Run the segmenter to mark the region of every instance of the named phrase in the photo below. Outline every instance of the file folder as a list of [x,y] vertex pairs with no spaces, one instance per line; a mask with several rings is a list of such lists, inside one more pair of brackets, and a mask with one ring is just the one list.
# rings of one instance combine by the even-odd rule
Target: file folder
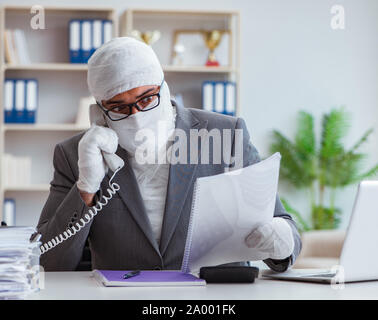
[[220,113],[224,113],[224,83],[222,82],[216,82],[215,85],[215,96],[214,111]]
[[82,20],[81,23],[81,62],[83,63],[87,63],[89,58],[90,58],[92,50],[92,34],[91,21],[89,20]]
[[6,123],[10,123],[14,122],[15,118],[14,109],[14,80],[10,79],[6,79],[4,85],[4,122]]
[[236,106],[236,84],[232,82],[225,82],[225,113],[228,115],[235,116]]
[[24,122],[29,123],[35,123],[37,106],[38,102],[38,83],[36,79],[27,79],[26,81],[25,79],[26,85],[26,103],[24,117]]
[[15,212],[16,208],[15,205],[15,201],[14,199],[6,198],[4,200],[3,220],[7,225],[8,226],[15,226],[16,222],[15,220],[16,218]]
[[18,79],[16,80],[15,81],[15,117],[14,122],[20,123],[24,122],[24,112],[26,99],[25,88],[25,81],[22,79]]
[[73,63],[81,63],[80,42],[80,32],[81,34],[80,27],[80,21],[78,20],[71,20],[69,24],[69,46],[70,62]]
[[91,54],[93,54],[103,43],[103,37],[102,24],[102,20],[97,19],[92,21],[92,40],[93,38],[92,45],[92,50]]
[[202,91],[203,109],[209,111],[213,111],[214,105],[214,88],[213,83],[209,81],[204,81],[202,87]]
[[124,286],[139,287],[144,286],[151,287],[174,286],[201,286],[206,285],[206,280],[200,279],[189,273],[184,273],[180,271],[167,270],[159,271],[153,270],[140,271],[139,275],[124,280],[122,276],[130,271],[112,270],[99,270],[95,269],[92,273],[95,279],[105,286]]
[[112,39],[112,21],[110,20],[103,20],[103,43],[105,43]]

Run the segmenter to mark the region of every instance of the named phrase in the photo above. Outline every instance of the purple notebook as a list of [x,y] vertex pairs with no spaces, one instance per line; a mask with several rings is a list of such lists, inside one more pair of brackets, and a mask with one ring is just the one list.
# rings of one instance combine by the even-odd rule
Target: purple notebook
[[99,270],[95,269],[92,273],[97,280],[105,286],[199,286],[206,285],[206,281],[198,278],[191,274],[178,271],[164,270],[166,271],[141,271],[139,275],[132,277],[128,279],[123,279],[123,275],[130,271],[120,270]]

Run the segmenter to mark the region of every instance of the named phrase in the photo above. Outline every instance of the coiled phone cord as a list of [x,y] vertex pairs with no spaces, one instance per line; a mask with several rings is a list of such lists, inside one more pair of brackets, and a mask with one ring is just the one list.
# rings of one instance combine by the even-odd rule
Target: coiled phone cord
[[94,207],[93,207],[72,227],[66,229],[65,231],[49,241],[45,243],[40,246],[40,253],[41,255],[52,249],[61,243],[73,236],[77,233],[83,228],[101,211],[104,206],[106,206],[109,201],[118,190],[120,190],[120,186],[116,183],[112,181],[116,173],[123,167],[119,167],[119,168],[115,170],[112,176],[109,181],[109,188],[107,188],[108,196],[103,195],[101,201],[98,201]]

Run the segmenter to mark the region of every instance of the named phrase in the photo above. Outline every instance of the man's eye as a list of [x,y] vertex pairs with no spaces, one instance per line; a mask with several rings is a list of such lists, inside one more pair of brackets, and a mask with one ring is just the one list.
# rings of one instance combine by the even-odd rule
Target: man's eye
[[150,97],[143,98],[140,102],[140,104],[144,107],[150,104],[154,99],[154,97],[148,96]]
[[108,109],[110,109],[115,112],[119,112],[123,110],[123,106],[112,106]]

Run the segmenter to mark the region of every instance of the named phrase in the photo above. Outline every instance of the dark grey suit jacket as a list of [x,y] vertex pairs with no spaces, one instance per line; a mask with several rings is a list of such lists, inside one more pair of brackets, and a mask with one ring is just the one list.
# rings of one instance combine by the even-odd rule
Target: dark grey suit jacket
[[[180,269],[183,256],[191,208],[194,183],[197,177],[214,175],[224,172],[225,164],[182,164],[170,165],[169,178],[162,232],[159,246],[154,237],[133,170],[128,163],[126,151],[118,145],[117,154],[124,159],[125,165],[115,176],[114,181],[120,185],[120,189],[98,215],[76,235],[41,256],[41,263],[46,271],[75,270],[82,256],[84,246],[88,237],[92,258],[92,268],[129,270],[138,269]],[[53,162],[55,170],[48,198],[41,214],[37,228],[43,243],[59,234],[76,222],[90,209],[81,199],[76,183],[78,179],[78,143],[85,132],[83,132],[56,145]],[[177,110],[176,127],[185,131],[189,137],[189,129],[230,129],[233,134],[235,129],[243,129],[243,166],[248,166],[260,160],[257,150],[251,143],[245,123],[242,119],[196,109],[186,108],[176,105]],[[286,219],[291,227],[295,242],[293,255],[284,260],[265,260],[266,264],[274,270],[283,271],[295,260],[301,249],[301,242],[295,223],[283,207],[277,195],[274,216]],[[105,193],[112,173],[110,170],[102,182],[98,197]]]

